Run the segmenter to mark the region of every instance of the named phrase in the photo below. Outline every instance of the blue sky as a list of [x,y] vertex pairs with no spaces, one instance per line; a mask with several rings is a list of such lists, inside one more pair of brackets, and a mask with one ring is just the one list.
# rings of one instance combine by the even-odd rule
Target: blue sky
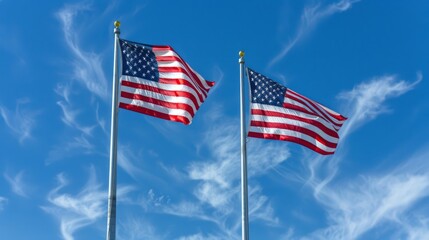
[[424,0],[402,1],[337,0],[331,1],[175,1],[42,1],[0,0],[0,69],[3,86],[0,92],[0,235],[8,239],[101,239],[105,238],[107,202],[111,88],[113,57],[113,21],[121,20],[121,38],[144,43],[172,45],[191,66],[207,79],[217,83],[189,126],[122,110],[119,114],[119,146],[117,239],[194,240],[241,239],[239,116],[239,79],[238,50],[246,50],[246,65],[350,118],[340,132],[341,140],[336,155],[324,157],[293,143],[254,139],[248,141],[250,232],[250,239],[428,239],[429,233],[429,84],[426,78],[429,74],[429,2]]

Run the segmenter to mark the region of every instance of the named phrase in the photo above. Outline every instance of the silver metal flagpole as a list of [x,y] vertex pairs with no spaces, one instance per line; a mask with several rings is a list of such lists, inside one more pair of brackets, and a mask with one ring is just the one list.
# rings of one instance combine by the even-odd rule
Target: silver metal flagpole
[[249,240],[248,219],[248,196],[247,173],[247,159],[246,136],[245,128],[244,99],[244,52],[240,50],[239,54],[240,58],[239,57],[240,71],[240,110],[241,132],[241,179],[242,201],[242,240]]
[[118,69],[117,48],[119,43],[119,39],[120,29],[119,30],[120,22],[115,20],[114,24],[115,28],[114,29],[115,38],[114,43],[114,60],[113,73],[112,96],[111,128],[110,149],[109,185],[108,202],[107,225],[107,231],[106,240],[116,240],[116,196],[117,174],[117,148],[118,110],[118,90],[119,84]]

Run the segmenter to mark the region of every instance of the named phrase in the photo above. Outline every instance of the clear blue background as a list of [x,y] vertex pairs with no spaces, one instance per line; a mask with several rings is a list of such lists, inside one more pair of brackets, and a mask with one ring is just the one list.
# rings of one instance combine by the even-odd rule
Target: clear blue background
[[144,43],[172,45],[191,66],[207,79],[217,83],[189,126],[122,110],[119,114],[119,149],[117,239],[165,239],[192,240],[241,239],[239,116],[239,79],[238,50],[246,50],[246,65],[350,118],[340,132],[341,140],[335,156],[324,157],[293,143],[253,139],[248,142],[249,170],[250,238],[258,239],[429,239],[429,84],[425,77],[429,74],[429,2],[424,0],[372,1],[367,0],[307,1],[79,1],[73,2],[0,0],[0,174],[0,238],[17,240],[38,239],[105,239],[107,202],[111,91],[113,56],[113,21],[121,21],[121,38]]

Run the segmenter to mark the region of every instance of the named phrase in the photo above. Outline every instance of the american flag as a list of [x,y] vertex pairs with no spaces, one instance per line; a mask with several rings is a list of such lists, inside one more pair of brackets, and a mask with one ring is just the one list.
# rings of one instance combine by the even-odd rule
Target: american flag
[[121,85],[119,107],[137,112],[172,121],[180,122],[187,125],[191,123],[192,119],[196,112],[207,97],[208,93],[214,82],[207,81],[195,71],[169,46],[158,46],[142,44],[121,39],[119,39],[122,58],[122,66]]
[[250,137],[288,141],[298,143],[319,153],[325,155],[332,154],[335,152],[339,138],[338,131],[347,118],[304,96],[248,68],[247,69],[250,84],[251,98],[251,121],[248,136]]

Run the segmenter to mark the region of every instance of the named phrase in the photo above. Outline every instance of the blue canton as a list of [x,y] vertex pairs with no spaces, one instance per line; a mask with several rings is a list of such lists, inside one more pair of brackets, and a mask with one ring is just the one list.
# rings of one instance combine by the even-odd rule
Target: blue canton
[[248,71],[248,75],[250,83],[251,98],[251,102],[255,103],[266,104],[281,107],[283,106],[284,99],[286,92],[287,88],[276,82],[266,77],[261,74],[254,71],[247,67]]
[[122,59],[122,75],[126,75],[134,77],[142,78],[146,80],[155,81],[159,82],[159,77],[158,64],[155,55],[150,46],[144,45],[139,44],[119,39],[120,43]]

